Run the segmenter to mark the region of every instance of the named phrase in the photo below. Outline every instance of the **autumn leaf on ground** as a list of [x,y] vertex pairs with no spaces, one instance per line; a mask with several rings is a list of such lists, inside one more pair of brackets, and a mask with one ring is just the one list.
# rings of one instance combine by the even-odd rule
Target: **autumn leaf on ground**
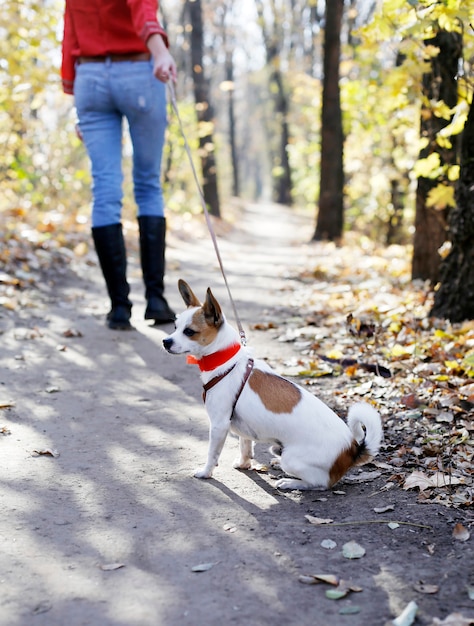
[[191,568],[191,571],[196,573],[209,571],[211,569],[218,563],[215,562],[211,562],[207,563],[204,563],[196,565]]
[[307,584],[317,584],[322,583],[329,584],[335,586],[339,585],[339,577],[335,575],[329,574],[312,574],[310,575],[303,575],[299,577],[300,582]]
[[345,558],[350,559],[358,559],[362,557],[366,554],[366,550],[361,545],[354,541],[351,541],[344,544],[342,553]]
[[435,472],[431,477],[421,471],[415,470],[411,475],[407,477],[403,486],[405,490],[418,487],[422,491],[429,488],[436,488],[459,484],[462,482],[459,478],[438,472]]
[[470,537],[470,533],[468,529],[460,523],[457,523],[454,528],[453,532],[453,536],[456,540],[461,541],[467,541]]
[[58,387],[54,386],[50,386],[45,389],[45,391],[49,394],[51,394],[60,392],[60,390]]
[[334,520],[330,518],[320,518],[309,515],[305,515],[305,519],[314,525],[320,525],[329,524],[333,522]]
[[434,618],[432,624],[429,626],[472,626],[473,622],[472,618],[468,617],[456,612],[449,615],[443,620],[438,618]]
[[68,338],[72,338],[83,337],[82,333],[80,331],[73,329],[67,329],[62,333],[64,337]]
[[350,590],[344,589],[330,589],[325,591],[325,596],[329,599],[338,600],[348,595],[349,591]]
[[15,402],[11,401],[0,401],[0,409],[12,408],[15,407]]
[[48,449],[44,449],[34,450],[32,452],[32,456],[50,456],[54,458],[56,458],[60,456],[59,452],[57,450],[46,448]]
[[425,594],[434,594],[438,592],[440,588],[436,585],[431,585],[427,584],[422,581],[417,582],[419,583],[415,583],[413,587],[417,592]]
[[414,601],[410,601],[401,613],[392,622],[392,626],[411,626],[415,620],[418,609],[418,605]]

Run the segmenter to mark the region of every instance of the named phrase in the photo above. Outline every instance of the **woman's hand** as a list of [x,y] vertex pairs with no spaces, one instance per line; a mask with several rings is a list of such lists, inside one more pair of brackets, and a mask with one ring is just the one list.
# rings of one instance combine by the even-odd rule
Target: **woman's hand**
[[153,71],[155,77],[159,80],[165,83],[170,79],[174,82],[176,82],[177,76],[177,71],[176,64],[163,39],[160,34],[155,34],[150,36],[147,41],[147,45],[152,55],[154,64]]

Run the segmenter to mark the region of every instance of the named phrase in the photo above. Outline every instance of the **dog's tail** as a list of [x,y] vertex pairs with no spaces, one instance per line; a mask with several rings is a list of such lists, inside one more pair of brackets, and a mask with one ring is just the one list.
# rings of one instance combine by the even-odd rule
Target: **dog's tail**
[[383,437],[383,433],[380,415],[375,408],[368,404],[362,402],[354,405],[349,409],[347,420],[348,425],[358,445],[357,457],[354,462],[359,465],[364,463],[377,454]]

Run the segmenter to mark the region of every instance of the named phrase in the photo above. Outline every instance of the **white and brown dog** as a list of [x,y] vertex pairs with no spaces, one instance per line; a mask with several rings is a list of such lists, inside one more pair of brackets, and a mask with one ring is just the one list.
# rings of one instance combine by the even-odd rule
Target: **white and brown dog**
[[378,452],[382,436],[381,420],[377,411],[370,405],[363,403],[354,404],[349,410],[347,424],[320,400],[303,388],[276,374],[264,361],[251,359],[247,349],[240,345],[238,333],[226,320],[219,304],[208,288],[204,305],[200,303],[187,283],[179,279],[178,288],[188,309],[177,317],[176,330],[163,341],[164,348],[171,354],[188,354],[188,361],[199,366],[204,389],[204,399],[210,422],[210,436],[207,464],[193,475],[200,478],[210,478],[217,464],[229,430],[240,436],[240,457],[233,466],[240,469],[252,469],[254,441],[272,443],[271,451],[282,470],[292,478],[282,478],[275,485],[281,489],[310,489],[331,487],[353,466],[363,464]]

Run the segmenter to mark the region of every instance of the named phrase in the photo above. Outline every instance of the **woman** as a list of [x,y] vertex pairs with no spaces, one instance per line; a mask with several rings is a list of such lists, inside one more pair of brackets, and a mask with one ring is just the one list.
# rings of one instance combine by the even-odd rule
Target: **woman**
[[167,35],[157,19],[158,0],[67,0],[65,5],[62,71],[63,91],[74,95],[78,118],[78,130],[87,150],[91,163],[93,185],[92,235],[111,303],[106,323],[110,329],[130,330],[131,304],[126,273],[126,252],[121,222],[122,196],[122,122],[127,119],[133,149],[133,176],[135,200],[137,204],[140,239],[140,255],[147,303],[145,317],[159,324],[173,321],[175,317],[164,296],[165,242],[166,225],[160,175],[162,154],[166,124],[166,81],[176,81],[176,64],[168,49]]

